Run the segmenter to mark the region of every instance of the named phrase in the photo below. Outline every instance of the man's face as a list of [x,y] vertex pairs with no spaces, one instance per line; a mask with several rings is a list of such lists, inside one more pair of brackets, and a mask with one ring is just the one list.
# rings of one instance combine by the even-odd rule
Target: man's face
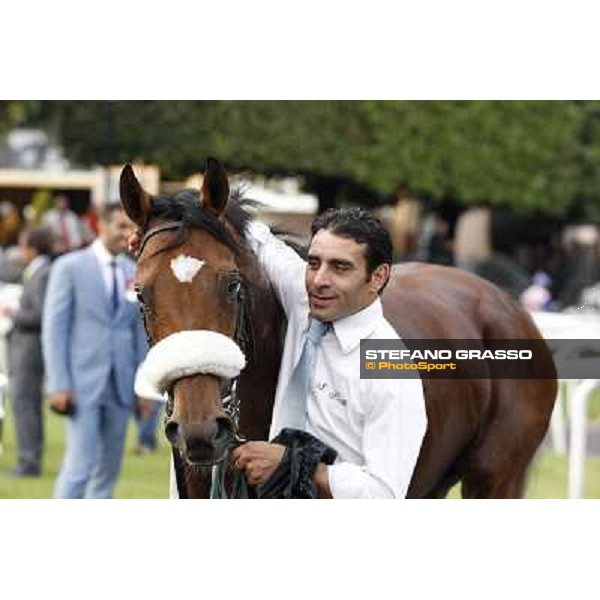
[[70,208],[69,207],[69,201],[67,197],[63,196],[57,196],[54,201],[55,205],[55,208],[60,211],[65,211]]
[[367,278],[367,265],[365,257],[366,244],[359,244],[353,240],[335,235],[327,230],[321,230],[313,237],[309,250],[305,282],[309,300],[310,314],[321,321],[333,321],[358,312],[373,302],[384,279],[380,278],[390,271],[388,265],[383,265],[375,270],[371,277]]
[[28,244],[27,235],[23,232],[19,237],[19,246],[21,250],[22,258],[25,265],[29,264],[38,254],[37,250],[33,247]]
[[115,210],[109,216],[108,221],[100,220],[99,225],[99,234],[100,238],[110,253],[114,255],[118,255],[127,249],[127,239],[133,231],[135,226],[133,222],[129,219],[123,210]]

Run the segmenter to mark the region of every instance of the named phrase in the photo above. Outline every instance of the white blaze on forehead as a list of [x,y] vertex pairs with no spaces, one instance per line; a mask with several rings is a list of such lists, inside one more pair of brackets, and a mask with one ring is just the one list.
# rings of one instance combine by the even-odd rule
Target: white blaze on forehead
[[191,283],[193,279],[200,269],[204,266],[205,262],[196,258],[184,255],[181,255],[171,261],[170,266],[175,277],[182,283]]

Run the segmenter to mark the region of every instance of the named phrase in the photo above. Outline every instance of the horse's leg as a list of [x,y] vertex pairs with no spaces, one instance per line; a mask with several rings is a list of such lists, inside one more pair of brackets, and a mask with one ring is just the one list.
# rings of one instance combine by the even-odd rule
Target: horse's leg
[[445,477],[425,498],[430,499],[444,499],[447,495],[451,488],[460,480],[460,476],[456,473],[452,472]]
[[466,453],[462,471],[462,497],[467,498],[519,498],[523,496],[527,469],[547,430],[551,405],[554,400],[556,382],[552,380],[496,380],[494,385],[496,398],[496,410],[481,435],[476,445]]
[[461,487],[461,494],[463,498],[523,498],[527,464],[531,458],[527,459],[526,464],[521,463],[517,465],[511,464],[508,460],[495,462],[489,459],[495,451],[489,451],[489,455],[482,447],[481,452],[477,454],[466,468],[463,477]]

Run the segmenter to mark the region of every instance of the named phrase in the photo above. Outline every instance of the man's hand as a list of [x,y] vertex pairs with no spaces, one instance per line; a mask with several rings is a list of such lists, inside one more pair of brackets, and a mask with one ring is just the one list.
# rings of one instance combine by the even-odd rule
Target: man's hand
[[332,499],[330,488],[329,489],[328,469],[326,464],[319,462],[313,478],[313,481],[317,490],[318,498],[323,499]]
[[137,397],[136,408],[137,408],[137,412],[140,417],[145,420],[149,418],[152,413],[154,406],[154,402],[149,399],[141,397]]
[[50,405],[54,411],[58,413],[63,414],[67,413],[70,407],[74,405],[74,402],[71,390],[61,390],[63,391],[56,392],[50,396],[49,401]]
[[127,238],[127,249],[129,253],[135,256],[138,252],[141,241],[141,232],[138,228]]
[[277,444],[271,444],[267,442],[255,441],[248,442],[236,448],[232,454],[235,467],[240,470],[245,470],[247,480],[250,485],[255,485],[265,483],[273,474],[279,465],[285,452],[285,446]]
[[17,312],[15,308],[8,306],[3,306],[5,305],[1,306],[0,307],[0,315],[2,316],[9,317],[13,317],[16,313]]

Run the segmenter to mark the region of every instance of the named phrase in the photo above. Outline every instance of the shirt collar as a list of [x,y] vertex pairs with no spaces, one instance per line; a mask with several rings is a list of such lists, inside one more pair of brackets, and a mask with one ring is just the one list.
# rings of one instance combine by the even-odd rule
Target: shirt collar
[[[343,354],[348,354],[360,345],[361,340],[369,337],[375,330],[379,321],[383,316],[383,311],[381,301],[378,296],[372,303],[360,311],[351,315],[337,320],[332,323],[334,333],[340,344]],[[305,330],[308,330],[310,323],[310,318],[308,318]]]
[[92,243],[91,247],[98,259],[102,265],[110,265],[111,261],[119,259],[115,256],[114,256],[108,251],[106,247],[100,239],[99,237]]

